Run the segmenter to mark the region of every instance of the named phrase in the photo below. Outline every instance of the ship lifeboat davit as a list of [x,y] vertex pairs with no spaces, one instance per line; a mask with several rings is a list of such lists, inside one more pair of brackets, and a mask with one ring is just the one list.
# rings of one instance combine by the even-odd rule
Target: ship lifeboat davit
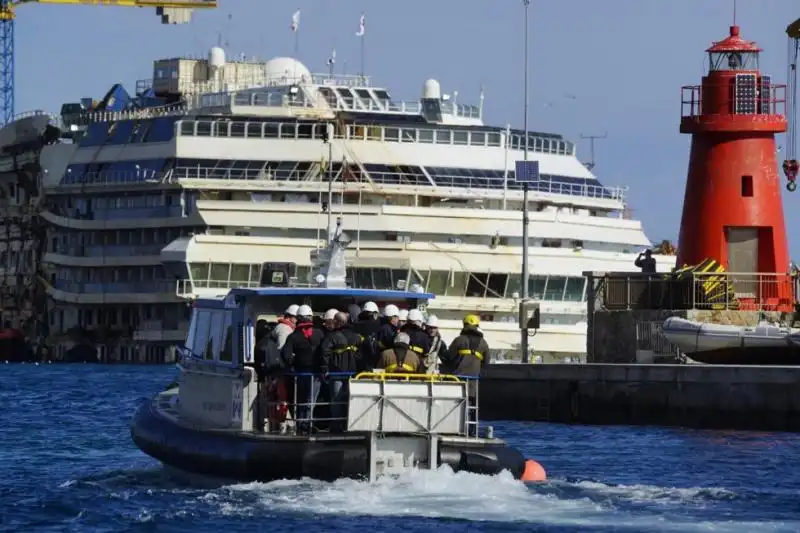
[[678,317],[670,317],[662,325],[663,336],[675,345],[691,359],[699,363],[741,365],[779,365],[800,363],[800,349],[792,340],[800,338],[800,330],[763,323],[751,327],[697,322]]

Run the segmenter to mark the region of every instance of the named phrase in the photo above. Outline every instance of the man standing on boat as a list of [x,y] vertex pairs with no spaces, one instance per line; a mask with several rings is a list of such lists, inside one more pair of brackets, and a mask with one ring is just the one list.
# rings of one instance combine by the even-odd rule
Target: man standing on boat
[[380,328],[376,337],[378,354],[384,350],[391,348],[395,337],[399,330],[400,312],[397,306],[393,304],[387,304],[384,308],[384,323]]
[[293,304],[286,309],[283,316],[278,320],[278,324],[273,329],[274,338],[277,343],[278,349],[282,349],[288,337],[294,330],[297,323],[297,315],[299,306]]
[[291,361],[294,372],[300,375],[295,378],[296,396],[298,405],[296,407],[296,416],[299,430],[311,431],[314,405],[318,398],[321,382],[318,376],[313,376],[320,372],[321,362],[320,347],[325,333],[313,325],[313,312],[309,305],[301,305],[298,310],[298,321],[295,329],[288,337],[281,352],[283,361]]
[[377,368],[383,369],[388,373],[417,373],[420,368],[420,360],[416,353],[409,348],[410,342],[410,338],[406,333],[400,332],[394,337],[392,347],[382,351],[378,363]]
[[[359,371],[361,354],[361,337],[349,322],[348,315],[343,312],[337,312],[334,317],[333,330],[327,334],[322,342],[321,353],[321,372],[328,385],[328,391],[330,395],[330,405],[332,424],[331,431],[343,431],[347,415],[347,378],[344,374],[353,374]],[[339,374],[332,377],[328,374]]]
[[423,329],[424,316],[420,310],[416,309],[412,309],[408,311],[406,323],[400,326],[399,331],[406,333],[410,339],[410,343],[409,348],[416,353],[421,360],[429,351],[431,346],[431,338]]
[[651,274],[656,274],[656,259],[652,255],[652,251],[648,249],[639,254],[639,255],[635,261],[635,267],[640,268],[642,273]]
[[463,376],[478,377],[482,367],[489,363],[489,347],[480,328],[480,320],[477,315],[469,314],[463,319],[463,328],[460,335],[454,339],[440,368],[442,373]]
[[425,324],[425,329],[431,340],[431,346],[427,353],[423,363],[427,374],[438,374],[440,361],[447,359],[447,346],[445,342],[441,337],[438,327],[438,318],[434,315],[429,315]]

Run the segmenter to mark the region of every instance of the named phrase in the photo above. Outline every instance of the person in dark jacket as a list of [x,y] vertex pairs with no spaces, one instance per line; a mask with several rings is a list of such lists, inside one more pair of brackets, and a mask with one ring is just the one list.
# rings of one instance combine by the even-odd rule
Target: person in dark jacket
[[393,304],[387,304],[384,309],[384,323],[379,329],[376,336],[378,354],[379,353],[393,346],[394,339],[399,330],[399,322],[400,310]]
[[[332,423],[332,430],[343,432],[347,414],[347,376],[340,374],[355,374],[361,366],[361,337],[349,322],[347,313],[337,312],[334,318],[334,330],[327,334],[322,343],[321,352],[321,372],[328,385]],[[339,374],[341,375],[328,376],[331,374]]]
[[[289,336],[281,351],[282,359],[291,362],[294,372],[300,374],[319,374],[321,367],[321,346],[324,334],[320,329],[314,326],[312,309],[307,305],[300,305],[298,312],[298,322],[294,330]],[[321,382],[319,376],[296,376],[295,381],[297,403],[296,410],[296,418],[298,422],[298,428],[308,431],[312,429],[311,422],[313,418],[314,405],[318,398]]]
[[420,360],[424,358],[431,348],[431,337],[423,330],[424,317],[421,311],[417,309],[411,309],[408,314],[406,323],[401,326],[399,331],[406,333],[410,339],[410,343],[409,347],[417,355]]
[[474,313],[465,317],[463,321],[463,328],[460,335],[454,339],[448,350],[446,358],[440,367],[441,373],[461,376],[478,377],[483,366],[489,363],[489,347],[480,329],[480,320]]
[[[480,318],[473,314],[468,314],[463,321],[463,328],[460,335],[454,339],[448,350],[446,359],[440,367],[440,373],[475,378],[468,383],[468,394],[470,403],[475,404],[477,396],[477,380],[483,367],[489,363],[489,347],[480,329]],[[477,430],[476,410],[469,409],[469,423],[468,428],[470,435],[476,436]]]
[[400,332],[396,336],[391,347],[382,351],[377,367],[383,369],[388,373],[415,373],[419,372],[420,364],[420,360],[414,351],[409,349],[410,339],[406,333]]
[[375,303],[370,301],[365,303],[354,326],[355,331],[362,337],[362,361],[364,369],[372,369],[377,361],[379,353],[377,347],[377,335],[382,323],[378,318],[379,312],[378,307]]

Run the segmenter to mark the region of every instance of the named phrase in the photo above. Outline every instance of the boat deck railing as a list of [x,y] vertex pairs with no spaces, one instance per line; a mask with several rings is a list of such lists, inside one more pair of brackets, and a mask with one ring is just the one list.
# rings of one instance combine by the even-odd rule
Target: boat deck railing
[[[414,382],[423,384],[446,383],[464,383],[472,392],[464,396],[466,416],[457,434],[464,436],[478,436],[479,426],[479,402],[477,378],[473,377],[436,374],[408,373],[387,373],[380,371],[354,373],[281,373],[266,377],[259,399],[259,411],[254,421],[256,431],[273,434],[307,435],[344,432],[348,430],[350,399],[348,385],[354,381],[365,381],[389,383]],[[399,415],[410,422],[414,417],[404,413],[399,403],[405,401],[417,402],[421,397],[392,394],[391,397],[377,397],[374,402],[381,404],[378,409],[385,410],[384,403],[393,403]],[[436,428],[424,423],[411,422],[417,433],[436,433]],[[426,399],[430,411],[438,397],[431,393]]]
[[600,307],[610,310],[644,310],[648,309],[689,310],[724,310],[776,312],[793,312],[798,298],[798,277],[796,273],[783,273],[699,272],[646,274],[635,272],[598,273],[586,272],[589,282],[588,287],[600,298]]

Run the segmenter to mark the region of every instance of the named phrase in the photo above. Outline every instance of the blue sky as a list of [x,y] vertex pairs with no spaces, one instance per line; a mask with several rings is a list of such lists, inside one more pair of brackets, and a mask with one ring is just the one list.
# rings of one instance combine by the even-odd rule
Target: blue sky
[[[222,33],[229,54],[265,57],[293,55],[294,40],[290,30],[292,12],[301,8],[299,59],[316,72],[327,72],[325,61],[335,45],[340,68],[345,60],[350,74],[359,69],[358,21],[362,10],[366,13],[365,68],[375,83],[389,87],[396,99],[417,99],[425,78],[439,78],[444,92],[459,91],[459,101],[477,103],[480,85],[486,90],[485,111],[489,123],[523,125],[523,10],[521,0],[407,0],[398,3],[381,0],[221,0],[218,10],[195,13],[194,23],[184,26],[161,26],[152,10],[107,7],[27,5],[17,10],[16,112],[38,109],[57,112],[62,102],[88,96],[99,98],[116,81],[133,90],[135,80],[152,77],[152,59],[185,55],[204,56]],[[650,240],[677,239],[690,138],[679,134],[680,86],[700,83],[707,46],[726,36],[733,17],[732,0],[532,0],[530,23],[530,130],[557,132],[578,142],[580,158],[589,159],[589,145],[579,134],[609,134],[596,144],[596,174],[606,185],[629,185],[630,208],[643,221]],[[800,6],[796,0],[739,0],[737,17],[744,38],[755,40],[764,48],[761,69],[783,83],[786,76],[787,50],[786,26],[800,16]],[[791,253],[800,260],[800,194],[783,191]]]

